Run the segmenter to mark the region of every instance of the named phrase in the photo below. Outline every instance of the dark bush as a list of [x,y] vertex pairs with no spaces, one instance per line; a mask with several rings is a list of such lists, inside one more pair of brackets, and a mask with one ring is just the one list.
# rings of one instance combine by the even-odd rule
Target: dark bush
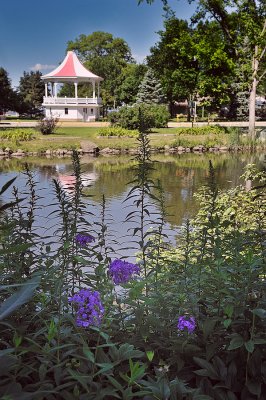
[[45,135],[54,133],[56,129],[56,127],[58,123],[58,119],[56,118],[51,117],[49,118],[45,118],[40,120],[36,128],[38,130],[43,134]]
[[[139,105],[135,105],[131,107],[122,107],[119,111],[113,112],[108,115],[108,119],[112,125],[119,126],[123,128],[133,130],[138,129],[136,130],[144,129],[144,131],[148,131],[152,128],[159,128],[166,127],[170,116],[167,107],[164,105],[154,105],[143,104]],[[142,124],[142,126],[139,125]]]

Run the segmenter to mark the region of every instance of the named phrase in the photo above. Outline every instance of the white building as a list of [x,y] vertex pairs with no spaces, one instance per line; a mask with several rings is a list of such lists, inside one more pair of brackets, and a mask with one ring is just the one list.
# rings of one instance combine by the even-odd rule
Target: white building
[[[102,105],[102,101],[100,97],[100,82],[104,79],[91,72],[83,66],[76,55],[73,51],[68,51],[68,52],[63,62],[55,69],[51,73],[41,76],[45,83],[45,95],[43,99],[43,105],[46,117],[55,117],[61,120],[96,121],[100,114],[100,109]],[[58,85],[63,84],[64,83],[73,83],[75,90],[75,97],[57,97]],[[89,82],[92,86],[92,97],[78,97],[78,83]]]

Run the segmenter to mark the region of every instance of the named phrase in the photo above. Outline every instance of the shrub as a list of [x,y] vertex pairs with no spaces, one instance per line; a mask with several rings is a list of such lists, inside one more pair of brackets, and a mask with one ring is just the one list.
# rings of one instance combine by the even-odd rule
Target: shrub
[[20,141],[27,141],[32,140],[34,135],[34,131],[31,129],[20,128],[16,128],[14,129],[6,129],[0,130],[0,138],[3,139],[17,142]]
[[38,130],[43,134],[45,135],[54,133],[56,129],[58,123],[58,119],[53,117],[48,117],[50,118],[45,118],[40,120],[36,128]]
[[179,128],[177,132],[180,135],[184,134],[185,135],[194,135],[192,136],[200,135],[204,135],[217,134],[217,135],[226,133],[226,128],[216,125],[214,126],[203,126],[199,127],[183,128]]
[[139,134],[138,130],[130,130],[123,128],[119,126],[111,126],[113,127],[101,128],[98,132],[99,136],[110,137],[114,136],[119,137],[137,137]]
[[152,128],[159,128],[166,127],[170,116],[166,106],[164,105],[154,105],[143,104],[139,105],[135,105],[132,107],[123,107],[118,111],[110,113],[108,116],[109,121],[115,126],[119,126],[126,129],[135,130],[135,129],[140,130],[148,131]]

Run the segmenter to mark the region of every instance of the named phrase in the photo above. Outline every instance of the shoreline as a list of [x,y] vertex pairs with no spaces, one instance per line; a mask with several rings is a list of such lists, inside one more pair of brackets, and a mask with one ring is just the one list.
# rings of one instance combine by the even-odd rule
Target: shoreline
[[[154,147],[150,148],[151,153],[179,154],[177,155],[192,153],[197,154],[210,153],[214,154],[229,153],[239,153],[263,151],[266,147],[266,143],[259,146],[248,145],[250,146],[222,146],[206,147],[200,144],[192,147],[185,147],[181,146],[173,147],[167,145],[158,148]],[[13,158],[34,157],[38,156],[43,157],[71,157],[75,150],[71,150],[62,148],[58,148],[57,150],[51,150],[49,149],[41,151],[25,151],[17,148],[17,151],[13,151],[7,148],[4,151],[0,151],[0,159]],[[97,156],[100,155],[134,155],[138,154],[138,148],[116,148],[108,147],[101,149],[95,145],[94,147],[91,142],[86,149],[86,145],[82,148],[76,150],[80,156],[87,155]]]
[[[64,123],[62,121],[53,134],[49,135],[33,134],[32,139],[28,140],[16,138],[10,139],[1,138],[0,154],[0,158],[23,157],[37,156],[42,157],[46,156],[51,157],[72,156],[74,149],[81,155],[122,155],[133,155],[138,153],[137,142],[135,138],[125,136],[121,137],[117,136],[100,136],[98,127],[107,126],[108,123],[97,122],[95,123],[82,123],[76,128],[69,126],[70,122]],[[169,122],[167,128],[163,128],[151,131],[149,135],[150,141],[150,148],[152,153],[180,154],[187,153],[218,153],[231,152],[231,153],[242,152],[264,151],[266,147],[266,121],[261,122],[257,122],[257,128],[263,133],[259,133],[261,140],[252,141],[245,132],[240,138],[239,133],[233,131],[228,133],[193,134],[186,134],[186,129],[182,129],[180,126],[187,127],[192,123],[187,123]],[[22,129],[22,122],[19,126],[9,125],[10,130],[15,129]],[[248,122],[238,122],[236,124],[240,128]],[[198,123],[197,126],[202,126],[207,125],[207,123]],[[210,124],[210,126],[219,125],[215,122]],[[33,127],[28,125],[25,130]],[[227,122],[226,125],[231,124],[233,122]]]

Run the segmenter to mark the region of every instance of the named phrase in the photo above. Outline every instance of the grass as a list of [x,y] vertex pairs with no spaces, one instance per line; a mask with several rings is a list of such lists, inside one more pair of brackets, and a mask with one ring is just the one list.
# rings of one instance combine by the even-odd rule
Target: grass
[[[56,133],[49,135],[43,135],[36,131],[32,140],[26,142],[22,141],[16,141],[0,140],[0,148],[4,149],[8,147],[13,151],[20,149],[29,152],[39,152],[48,150],[67,149],[79,149],[82,142],[87,141],[92,142],[101,149],[105,148],[124,149],[136,148],[137,144],[135,138],[124,137],[120,138],[100,137],[98,134],[101,127],[58,127]],[[188,135],[184,133],[184,128],[162,128],[160,129],[154,129],[150,134],[150,143],[153,148],[162,148],[165,146],[178,146],[191,147],[199,145],[203,145],[207,147],[218,146],[228,146],[232,144],[232,134],[228,133],[200,135]],[[241,136],[238,143],[233,144],[248,144],[248,139]]]

